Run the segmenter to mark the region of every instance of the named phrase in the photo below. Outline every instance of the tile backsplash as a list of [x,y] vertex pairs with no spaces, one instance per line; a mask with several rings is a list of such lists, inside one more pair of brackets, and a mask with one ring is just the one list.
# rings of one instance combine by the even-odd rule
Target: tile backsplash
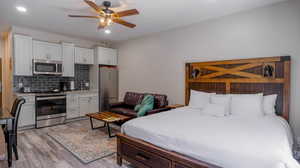
[[86,82],[90,83],[89,74],[89,65],[77,65],[76,63],[75,68],[75,77],[70,77],[54,76],[46,75],[26,76],[14,76],[14,80],[13,82],[14,86],[14,90],[18,92],[20,90],[19,85],[19,83],[23,83],[23,87],[30,87],[32,91],[33,90],[48,90],[58,88],[60,87],[60,82],[67,82],[74,81],[76,90],[83,89],[89,89],[85,85]]

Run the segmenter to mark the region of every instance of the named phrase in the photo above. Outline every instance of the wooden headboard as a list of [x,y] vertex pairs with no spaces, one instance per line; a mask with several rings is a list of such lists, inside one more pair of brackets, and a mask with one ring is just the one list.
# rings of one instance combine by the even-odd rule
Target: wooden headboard
[[289,118],[290,90],[290,56],[282,56],[278,57],[272,57],[249,59],[219,61],[207,62],[200,62],[186,63],[186,67],[185,98],[185,104],[188,105],[190,94],[190,90],[195,90],[209,92],[214,92],[220,94],[241,94],[264,93],[264,95],[277,94],[278,96],[276,104],[276,113],[288,120]]

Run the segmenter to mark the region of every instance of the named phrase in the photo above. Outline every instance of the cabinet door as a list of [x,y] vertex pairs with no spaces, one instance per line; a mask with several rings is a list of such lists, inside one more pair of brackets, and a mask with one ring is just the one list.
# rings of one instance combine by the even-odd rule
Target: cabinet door
[[50,58],[51,60],[56,61],[62,61],[62,46],[59,44],[52,43],[48,43],[48,47]]
[[94,113],[99,112],[98,97],[97,96],[94,96],[90,97],[90,111],[89,109],[90,113]]
[[47,49],[46,45],[43,45],[43,43],[39,41],[35,41],[34,39],[33,44],[33,58],[36,59],[46,60],[47,59],[46,52],[47,54]]
[[81,58],[83,58],[79,56],[82,55],[82,49],[78,47],[75,47],[75,64],[79,64],[82,62]]
[[61,45],[53,43],[44,42],[40,41],[33,41],[33,55],[34,59],[49,60],[57,61],[61,61],[62,59],[62,52]]
[[117,50],[109,48],[98,47],[98,52],[97,50],[98,58],[98,64],[107,65],[117,65]]
[[28,76],[32,76],[32,58],[33,60],[32,51],[32,38],[27,36],[17,35],[15,35],[14,38],[14,73],[15,75]]
[[86,64],[90,64],[90,65],[94,64],[94,50],[92,49],[86,49],[84,57],[86,61]]
[[79,100],[79,104],[80,108],[79,106],[80,112],[80,116],[86,116],[84,115],[90,113],[90,111],[89,104],[90,106],[89,100],[90,102],[89,97],[80,97]]
[[75,63],[78,64],[94,64],[94,51],[93,49],[89,49],[85,48],[76,47],[75,52]]
[[35,125],[35,105],[33,104],[24,104],[21,109],[19,119],[18,127],[30,126]]
[[67,96],[67,119],[75,118],[80,117],[80,111],[78,103],[78,96],[74,94],[70,94],[68,95]]
[[108,49],[108,56],[107,54],[108,59],[107,57],[108,63],[110,65],[117,65],[117,50],[113,49]]
[[74,68],[75,61],[75,52],[74,45],[72,44],[63,43],[62,45],[63,55],[63,76],[68,77],[74,77],[75,73],[74,75],[75,67]]

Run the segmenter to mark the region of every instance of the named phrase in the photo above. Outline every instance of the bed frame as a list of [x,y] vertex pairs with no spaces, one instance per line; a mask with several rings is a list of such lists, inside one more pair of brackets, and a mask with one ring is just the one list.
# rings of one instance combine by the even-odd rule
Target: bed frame
[[[278,96],[276,104],[276,114],[285,118],[288,122],[289,118],[290,86],[290,56],[282,56],[278,57],[272,57],[249,59],[233,60],[206,62],[202,62],[186,63],[185,70],[185,104],[188,105],[190,94],[190,90],[196,90],[208,92],[215,92],[221,94],[231,93],[234,94],[245,94],[264,93],[264,95],[277,94]],[[117,161],[118,165],[122,166],[122,159],[124,159],[133,165],[139,168],[216,168],[218,166],[194,159],[190,157],[158,147],[150,143],[122,134],[117,134]]]

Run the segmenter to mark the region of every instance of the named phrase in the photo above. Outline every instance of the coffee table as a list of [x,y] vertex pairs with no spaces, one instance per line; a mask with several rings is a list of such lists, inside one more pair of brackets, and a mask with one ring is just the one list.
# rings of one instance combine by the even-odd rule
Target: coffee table
[[[110,112],[106,111],[108,112],[104,112],[92,113],[86,114],[90,119],[91,127],[92,129],[96,129],[103,128],[107,127],[108,135],[109,133],[109,138],[115,137],[115,135],[111,135],[111,129],[109,124],[121,121],[125,121],[131,119],[130,117],[124,115],[118,114],[111,112]],[[94,119],[99,120],[103,122],[104,122],[104,126],[98,127],[94,127],[93,120]]]

